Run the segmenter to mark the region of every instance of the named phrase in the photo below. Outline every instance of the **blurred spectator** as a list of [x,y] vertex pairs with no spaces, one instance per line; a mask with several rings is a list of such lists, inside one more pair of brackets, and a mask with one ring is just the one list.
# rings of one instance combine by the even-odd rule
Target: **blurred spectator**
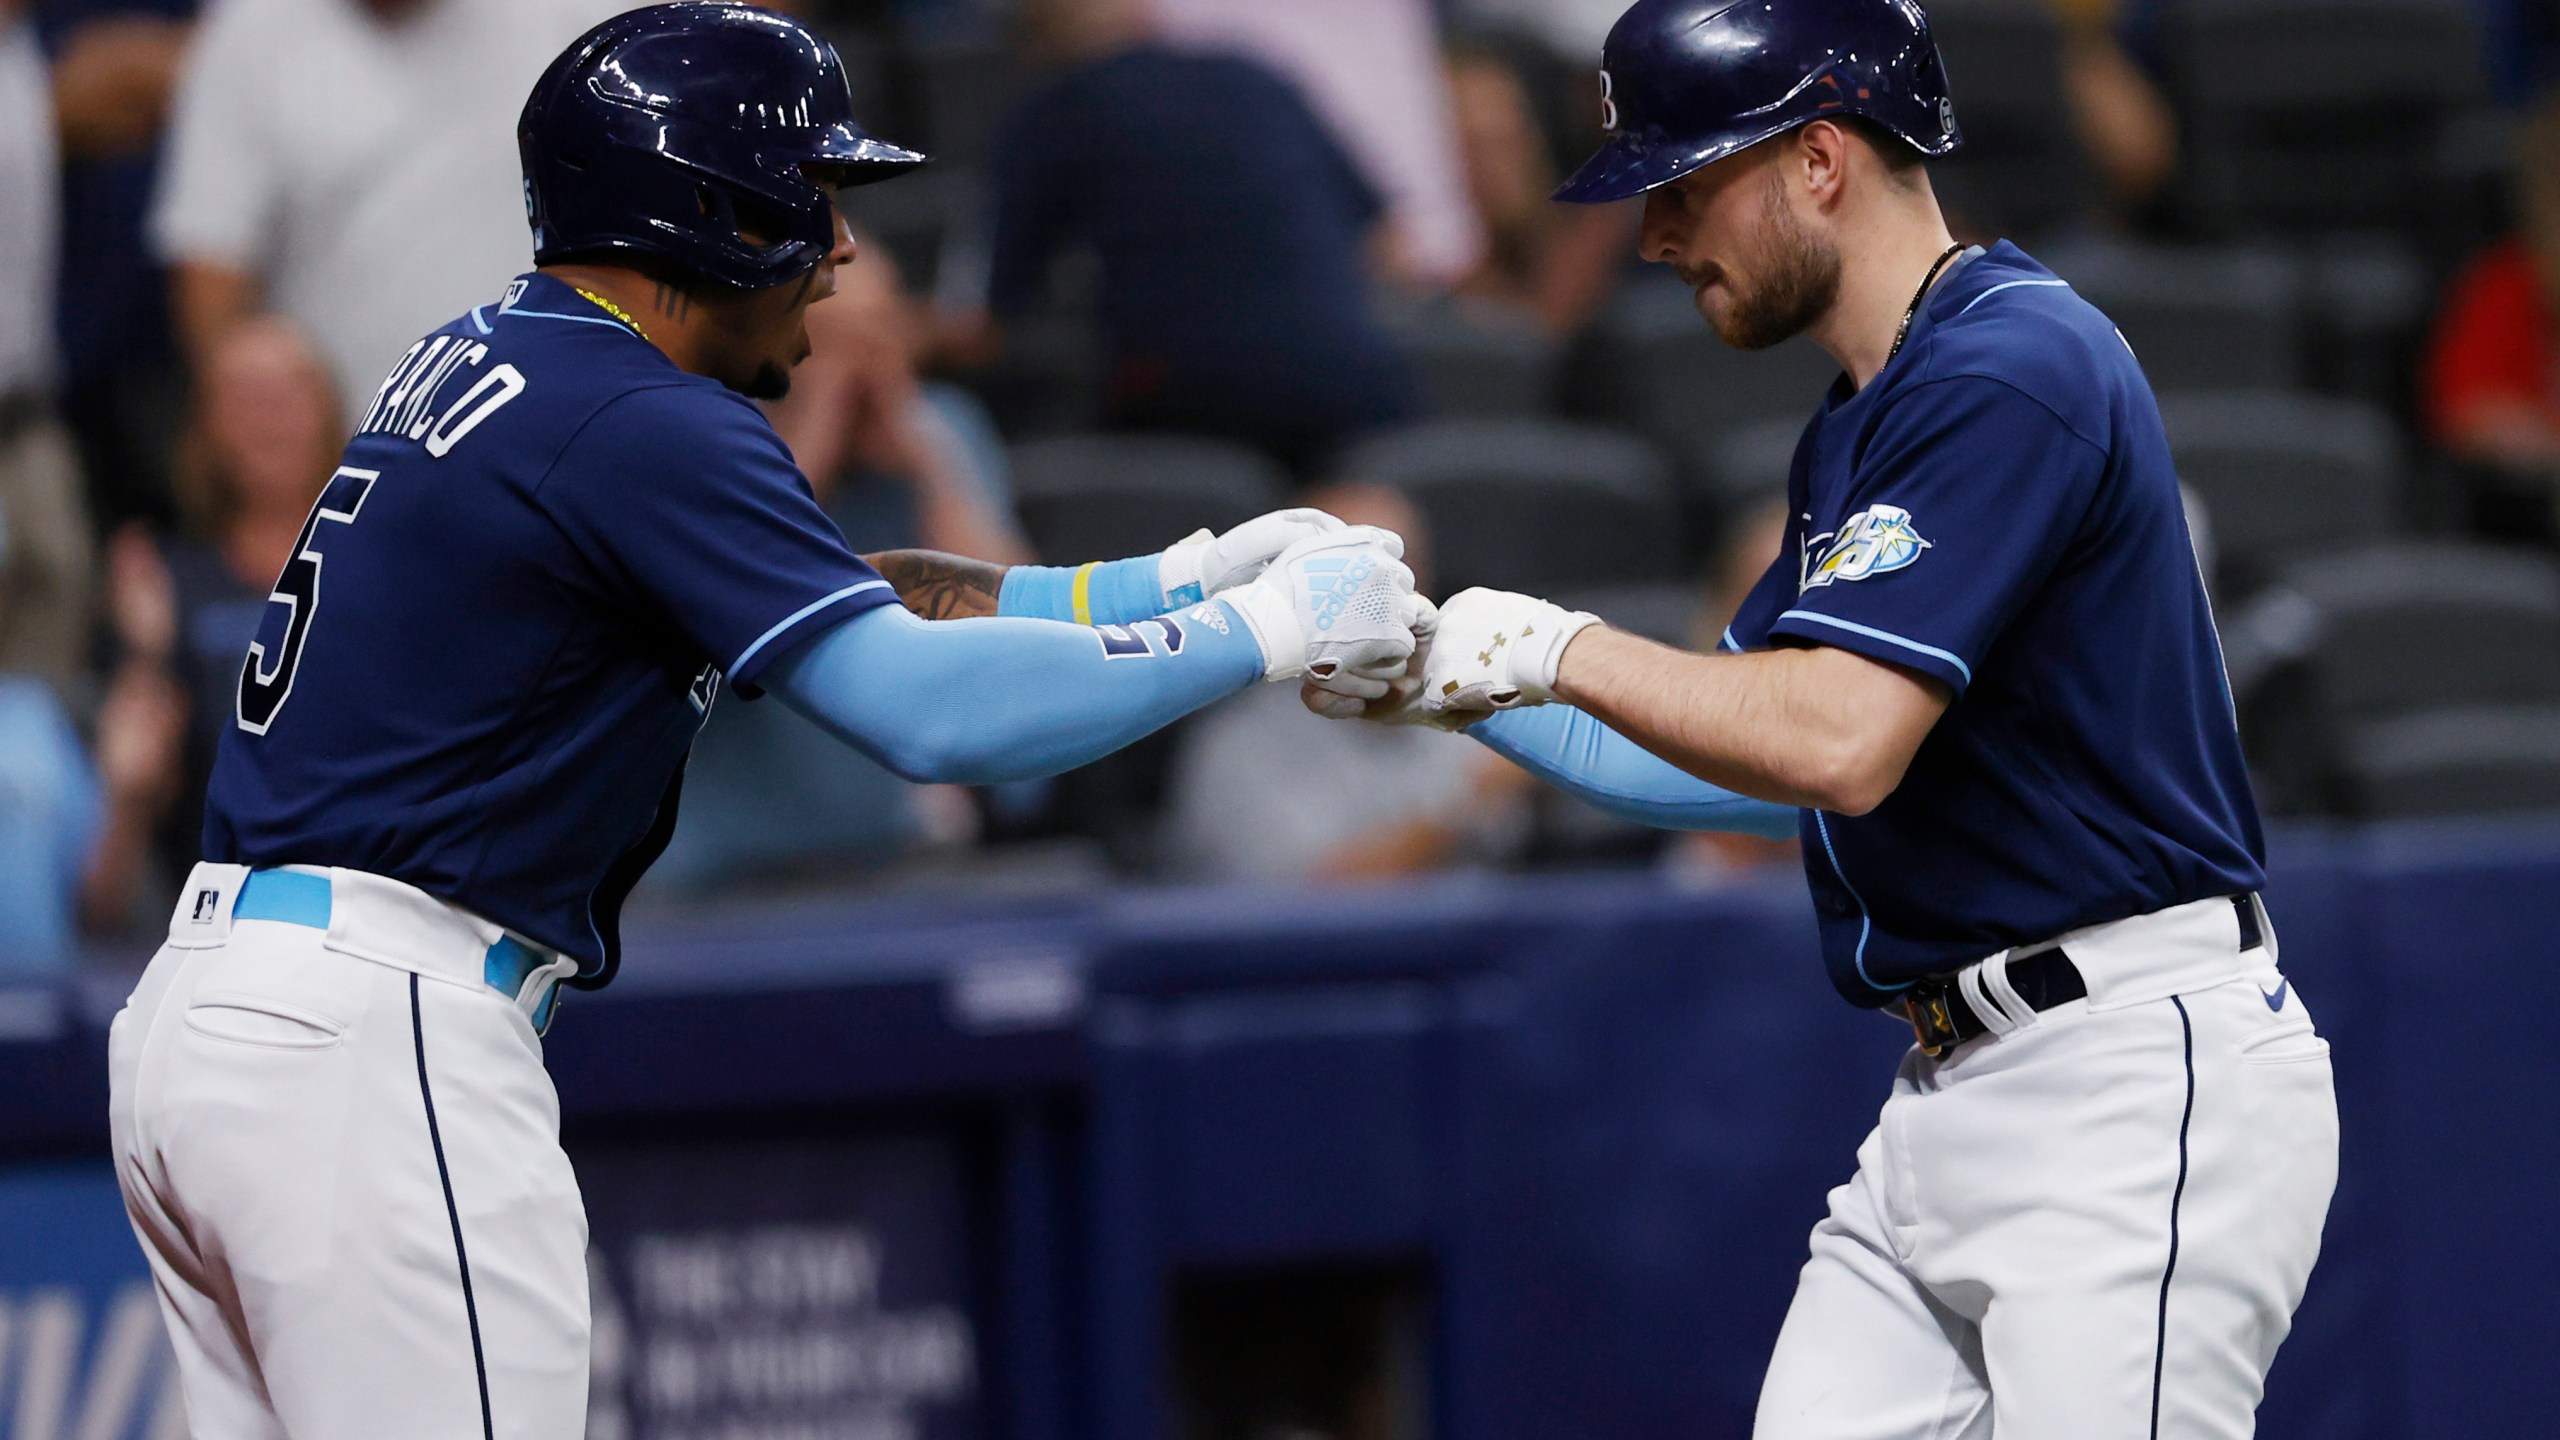
[[0,866],[0,982],[54,973],[69,964],[74,944],[74,900],[97,817],[96,782],[60,705],[47,685],[21,676],[0,673],[0,854],[9,862]]
[[1306,473],[1357,432],[1410,417],[1417,407],[1413,377],[1371,315],[1362,249],[1381,212],[1377,195],[1287,82],[1245,58],[1180,53],[1154,40],[1135,0],[1028,0],[1024,15],[1037,45],[1068,68],[1007,116],[994,153],[996,215],[989,302],[999,321],[1027,316],[1045,299],[1052,261],[1069,246],[1089,245],[1100,258],[1100,314],[1108,349],[1106,421],[1122,428],[1192,430],[1256,443]]
[[161,273],[141,233],[156,172],[157,146],[191,32],[196,0],[39,0],[35,13],[52,61],[54,108],[62,154],[62,231],[79,239],[60,256],[57,327],[61,345],[60,405],[79,447],[92,511],[103,531],[140,516],[165,525],[174,518],[168,458],[183,422],[183,380],[169,332],[168,304]]
[[1266,64],[1297,86],[1383,199],[1385,261],[1392,275],[1434,288],[1454,283],[1475,268],[1482,255],[1483,236],[1467,197],[1429,0],[1160,0],[1152,0],[1152,11],[1167,43],[1192,50],[1235,52]]
[[[1174,867],[1206,879],[1298,880],[1343,883],[1385,880],[1471,861],[1496,861],[1516,854],[1526,839],[1528,775],[1469,739],[1434,729],[1322,722],[1305,712],[1294,686],[1263,684],[1209,711],[1187,733],[1173,773],[1168,824]],[[1347,483],[1313,493],[1305,500],[1351,523],[1378,525],[1401,533],[1420,589],[1431,589],[1429,541],[1421,511],[1399,492],[1380,486]]]
[[1549,199],[1559,180],[1522,80],[1502,55],[1487,46],[1452,45],[1447,68],[1468,192],[1486,237],[1484,259],[1461,283],[1464,293],[1520,308],[1554,335],[1577,333],[1609,295],[1633,248],[1639,206],[1561,206]]
[[2425,422],[2434,439],[2456,458],[2490,471],[2503,483],[2546,497],[2560,480],[2560,281],[2560,91],[2555,91],[2536,108],[2517,138],[2515,185],[2520,231],[2474,256],[2449,283],[2441,303],[2425,367],[2423,405]]
[[[1740,512],[1729,524],[1689,636],[1689,648],[1703,653],[1719,650],[1723,633],[1785,543],[1787,504],[1782,493]],[[1675,837],[1663,854],[1663,865],[1676,879],[1709,885],[1740,874],[1778,867],[1795,868],[1803,863],[1799,842],[1748,835],[1688,831]]]
[[289,316],[317,341],[344,398],[369,397],[408,344],[473,304],[493,296],[531,261],[512,127],[540,69],[583,29],[624,7],[618,0],[227,0],[207,17],[179,89],[151,234],[170,266],[177,325],[191,361],[201,361],[225,327],[267,309]]
[[50,684],[62,700],[71,698],[86,659],[92,555],[76,454],[54,411],[55,352],[54,319],[58,157],[50,80],[32,28],[18,0],[0,0],[0,194],[10,198],[0,206],[0,512],[6,512],[6,535],[0,535],[0,672],[31,676]]
[[2177,118],[2158,85],[2123,42],[2122,29],[2129,23],[2137,27],[2153,23],[2154,0],[2045,0],[2063,27],[2063,78],[2075,133],[2104,178],[2107,201],[2120,216],[2138,217],[2158,199],[2178,168]]
[[[811,355],[797,370],[790,395],[769,410],[823,505],[858,552],[921,546],[1008,564],[1033,558],[1010,517],[1010,486],[991,426],[966,392],[915,377],[921,326],[885,250],[866,244],[840,273],[838,294],[810,311]],[[951,843],[971,838],[976,814],[965,792],[953,786],[913,786],[774,702],[742,704],[732,692],[712,707],[688,763],[679,824],[649,883],[694,892],[747,879],[804,879],[894,857],[920,843]]]
[[1470,22],[1524,31],[1570,62],[1584,79],[1597,67],[1602,46],[1608,32],[1628,6],[1620,0],[1456,0],[1452,8]]
[[231,723],[239,671],[264,605],[312,504],[336,464],[344,434],[342,412],[328,372],[310,341],[285,321],[269,318],[239,324],[215,342],[199,377],[195,420],[182,457],[180,490],[193,530],[155,548],[138,526],[122,529],[108,546],[106,599],[121,659],[99,719],[99,757],[111,805],[84,905],[93,928],[114,929],[158,869],[174,877],[199,857],[202,799],[219,740]]

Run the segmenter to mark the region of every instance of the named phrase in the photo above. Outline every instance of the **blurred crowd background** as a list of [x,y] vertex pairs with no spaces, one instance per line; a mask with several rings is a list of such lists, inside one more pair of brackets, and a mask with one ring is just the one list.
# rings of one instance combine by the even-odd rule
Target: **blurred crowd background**
[[[797,0],[843,54],[865,123],[938,163],[848,199],[864,247],[774,422],[857,549],[920,545],[1002,561],[1112,559],[1293,502],[1401,530],[1432,593],[1478,584],[1540,591],[1657,638],[1706,646],[1775,549],[1788,455],[1835,367],[1801,339],[1753,356],[1723,348],[1674,277],[1635,262],[1633,208],[1561,208],[1544,197],[1598,139],[1597,52],[1619,0]],[[1960,237],[2016,239],[2116,319],[2158,389],[2218,611],[2262,803],[2274,815],[2374,818],[2560,806],[2560,91],[2560,13],[2544,0],[1935,0],[1966,149],[1931,171]],[[0,0],[0,851],[31,862],[0,866],[0,971],[43,972],[151,942],[197,844],[201,794],[257,613],[359,406],[404,347],[530,265],[511,131],[540,67],[614,0]],[[719,703],[690,764],[681,829],[636,903],[668,909],[843,887],[1021,891],[1115,880],[1248,878],[1346,884],[1456,866],[1660,866],[1698,883],[1796,860],[1792,844],[1640,832],[1543,791],[1462,737],[1317,723],[1268,686],[1058,780],[975,791],[906,785],[772,704]]]

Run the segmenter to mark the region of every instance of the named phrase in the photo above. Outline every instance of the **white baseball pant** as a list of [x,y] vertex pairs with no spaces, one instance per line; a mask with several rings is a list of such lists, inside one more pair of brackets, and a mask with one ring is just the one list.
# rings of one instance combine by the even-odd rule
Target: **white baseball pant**
[[130,1216],[155,1276],[195,1440],[498,1440],[571,1440],[584,1432],[589,1332],[586,1225],[577,1184],[558,1141],[558,1106],[526,1011],[483,981],[496,927],[401,883],[352,871],[326,870],[327,927],[231,917],[243,867],[199,865],[182,896],[170,935],[110,1030],[111,1119],[116,1162]]
[[1996,1031],[1932,1058],[1908,1053],[1851,1181],[1832,1193],[1764,1382],[1754,1435],[1759,1440],[2232,1440],[2251,1435],[2264,1379],[2313,1269],[2337,1169],[2337,1126],[2327,1045],[2275,964],[2274,943],[2243,953],[2231,902],[2215,899],[2060,937],[2091,994],[2040,1013],[1994,1005],[1982,1013]]

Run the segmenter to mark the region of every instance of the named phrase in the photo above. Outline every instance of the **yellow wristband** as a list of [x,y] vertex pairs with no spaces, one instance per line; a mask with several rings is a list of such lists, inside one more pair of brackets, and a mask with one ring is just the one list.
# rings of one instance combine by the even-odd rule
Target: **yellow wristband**
[[1092,574],[1101,562],[1087,562],[1077,568],[1073,575],[1071,585],[1071,606],[1074,623],[1088,626],[1093,624],[1090,603],[1090,582]]

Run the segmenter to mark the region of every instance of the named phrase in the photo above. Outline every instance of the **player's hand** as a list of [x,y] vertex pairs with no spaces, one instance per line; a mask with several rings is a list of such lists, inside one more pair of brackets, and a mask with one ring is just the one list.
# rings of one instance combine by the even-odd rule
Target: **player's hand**
[[1344,694],[1371,700],[1386,695],[1416,649],[1415,625],[1427,625],[1431,603],[1414,593],[1412,572],[1401,563],[1402,540],[1390,531],[1364,526],[1340,528],[1308,536],[1282,550],[1252,583],[1226,589],[1217,596],[1241,614],[1263,650],[1266,679],[1311,677]]
[[1420,724],[1455,731],[1482,717],[1475,712],[1428,713],[1420,704],[1424,674],[1437,630],[1439,610],[1427,602],[1413,628],[1417,645],[1403,672],[1392,679],[1382,694],[1363,693],[1339,687],[1339,682],[1320,681],[1310,676],[1302,681],[1300,698],[1306,709],[1329,720],[1363,719],[1382,724]]
[[1281,551],[1303,539],[1344,529],[1344,523],[1326,512],[1306,507],[1269,512],[1216,535],[1203,528],[1163,551],[1159,561],[1159,583],[1167,606],[1178,608],[1255,580]]
[[1423,665],[1418,703],[1422,716],[1445,724],[1467,715],[1551,702],[1561,657],[1571,639],[1599,619],[1590,613],[1568,611],[1547,601],[1515,593],[1479,588],[1459,592],[1442,608],[1428,661]]

